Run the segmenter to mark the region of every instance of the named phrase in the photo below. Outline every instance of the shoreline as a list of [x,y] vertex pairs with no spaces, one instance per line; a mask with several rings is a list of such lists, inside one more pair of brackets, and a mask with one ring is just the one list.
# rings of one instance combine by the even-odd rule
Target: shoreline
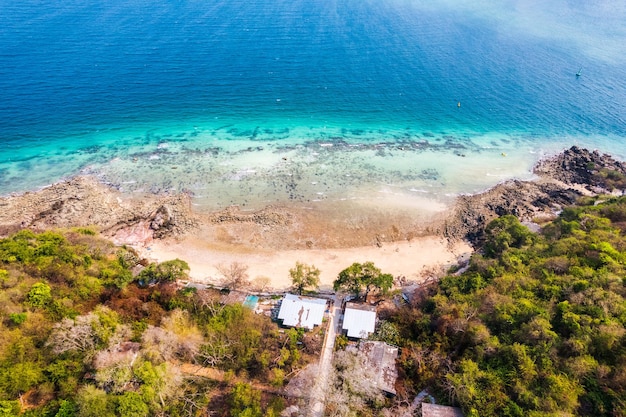
[[139,244],[134,246],[144,258],[159,262],[178,258],[187,261],[190,267],[190,278],[193,282],[219,286],[224,278],[218,267],[238,263],[245,266],[253,290],[286,290],[291,286],[289,271],[298,262],[313,265],[320,270],[320,290],[329,290],[340,271],[354,263],[371,261],[384,272],[393,274],[399,287],[442,275],[452,266],[468,258],[474,249],[464,240],[449,241],[440,234],[443,208],[434,207],[412,216],[402,207],[389,207],[385,210],[378,206],[364,206],[350,202],[323,205],[315,208],[298,206],[270,206],[260,210],[244,211],[234,207],[205,216],[199,216],[199,221],[192,233]]
[[285,290],[290,286],[289,270],[298,262],[314,265],[321,271],[320,281],[321,289],[330,289],[339,272],[354,263],[371,261],[386,273],[390,273],[405,285],[444,274],[446,270],[471,254],[472,246],[462,241],[451,242],[441,235],[441,225],[445,212],[451,208],[435,201],[420,200],[419,208],[403,199],[388,198],[384,200],[324,202],[314,204],[269,205],[259,211],[232,206],[223,210],[204,213],[195,211],[190,196],[185,194],[170,196],[145,195],[140,198],[119,192],[99,182],[94,177],[77,177],[65,182],[54,184],[39,191],[0,199],[0,204],[6,209],[0,215],[0,234],[5,235],[25,227],[41,230],[52,228],[97,225],[101,234],[118,245],[128,245],[136,249],[143,258],[159,262],[179,258],[189,263],[191,281],[219,286],[220,276],[217,266],[237,262],[246,266],[253,287],[264,281],[266,289]]
[[[94,177],[78,177],[32,192],[0,198],[0,237],[24,228],[41,229],[96,226],[101,235],[117,243],[136,247],[145,256],[158,261],[180,258],[190,263],[192,279],[214,283],[219,280],[216,265],[238,262],[248,266],[250,279],[268,277],[272,288],[286,288],[289,283],[288,271],[298,261],[314,265],[322,271],[322,285],[330,286],[338,272],[355,262],[371,261],[384,271],[413,282],[442,274],[449,267],[472,254],[472,245],[480,242],[482,230],[491,219],[504,214],[514,214],[524,222],[554,218],[559,210],[583,196],[612,192],[620,195],[626,188],[626,166],[607,155],[573,147],[556,156],[540,161],[533,170],[537,178],[531,181],[511,180],[499,184],[483,193],[458,197],[452,205],[445,205],[425,199],[416,204],[394,199],[392,194],[381,200],[364,198],[360,201],[321,202],[313,207],[309,204],[271,205],[259,210],[244,210],[233,206],[209,213],[195,212],[190,194],[160,195],[122,193],[99,182]],[[614,170],[618,175],[605,175]]]

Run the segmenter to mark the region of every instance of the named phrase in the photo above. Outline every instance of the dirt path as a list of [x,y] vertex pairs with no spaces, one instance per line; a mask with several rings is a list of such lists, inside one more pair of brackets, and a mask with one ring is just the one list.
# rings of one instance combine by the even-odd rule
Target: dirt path
[[330,315],[326,334],[319,362],[319,370],[311,396],[310,403],[311,405],[308,416],[312,417],[323,417],[325,406],[325,392],[328,385],[331,371],[335,340],[338,331],[339,321],[341,313],[341,299],[335,295],[333,306],[330,309]]
[[267,385],[263,384],[247,379],[243,379],[215,368],[211,368],[191,363],[183,363],[179,365],[180,371],[185,375],[201,377],[228,384],[232,386],[239,382],[251,385],[254,389],[268,393],[281,395],[285,395],[282,389],[276,389]]

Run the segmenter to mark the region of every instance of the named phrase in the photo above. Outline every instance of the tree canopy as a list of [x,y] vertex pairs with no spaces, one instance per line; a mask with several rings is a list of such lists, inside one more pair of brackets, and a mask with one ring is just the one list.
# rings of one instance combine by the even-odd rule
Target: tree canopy
[[[285,408],[285,400],[275,394],[321,350],[321,336],[292,329],[282,331],[264,315],[257,315],[241,305],[222,305],[220,292],[178,287],[172,281],[187,275],[187,264],[179,260],[157,265],[141,260],[130,248],[116,247],[85,229],[39,233],[25,230],[0,241],[0,415],[48,416],[201,415],[214,412],[220,417],[235,415],[276,416]],[[379,308],[380,321],[373,338],[400,346],[398,404],[407,404],[425,388],[441,402],[462,407],[466,416],[575,416],[626,417],[626,197],[591,200],[579,206],[564,208],[557,220],[544,223],[539,234],[531,231],[512,216],[505,216],[488,225],[483,248],[473,255],[466,269],[418,289],[404,306]],[[330,408],[339,415],[403,415],[387,408],[394,401],[356,380],[344,382],[363,367],[343,353],[338,355],[330,384],[334,401]],[[375,291],[386,292],[393,286],[393,277],[369,262],[353,264],[340,273],[333,286],[361,297]],[[145,264],[143,277],[155,282],[152,286],[138,286],[132,271]],[[235,275],[245,277],[245,268],[234,268]]]
[[289,274],[291,278],[294,289],[301,295],[306,288],[318,288],[320,281],[320,270],[313,265],[305,264],[297,261],[295,267],[289,270]]
[[384,273],[371,262],[366,262],[363,264],[359,263],[355,263],[343,270],[338,274],[338,278],[334,281],[333,286],[335,291],[343,290],[353,293],[356,298],[360,298],[362,292],[365,291],[364,296],[366,300],[371,291],[376,290],[386,293],[393,287],[393,275]]
[[565,415],[594,416],[626,416],[626,239],[623,234],[626,217],[626,198],[618,198],[599,204],[566,208],[555,221],[544,225],[541,233],[533,233],[512,216],[505,216],[492,222],[487,228],[484,250],[473,255],[468,269],[460,275],[451,275],[415,294],[414,303],[388,318],[399,331],[399,344],[403,348],[400,363],[407,381],[417,392],[428,387],[439,399],[461,406],[467,416],[542,416]]
[[[219,416],[250,415],[277,416],[285,406],[280,397],[264,394],[263,401],[242,402],[241,393],[261,399],[260,385],[271,392],[280,387],[322,347],[320,342],[293,329],[282,334],[268,316],[258,315],[241,305],[223,305],[220,291],[178,287],[174,281],[187,277],[189,266],[182,259],[155,264],[141,259],[132,249],[114,246],[88,229],[37,233],[26,230],[0,240],[0,415],[49,416],[137,416],[160,415],[186,416],[212,414],[217,411]],[[197,376],[208,374],[217,380]]]

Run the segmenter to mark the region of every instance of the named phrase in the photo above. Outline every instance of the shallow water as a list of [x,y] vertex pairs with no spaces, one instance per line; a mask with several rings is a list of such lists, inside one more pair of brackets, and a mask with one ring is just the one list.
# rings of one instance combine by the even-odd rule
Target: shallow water
[[448,202],[456,194],[477,192],[508,178],[529,178],[535,160],[574,144],[599,149],[625,159],[626,51],[626,6],[618,2],[594,1],[578,4],[558,0],[547,5],[524,1],[503,5],[477,1],[436,2],[400,0],[254,0],[247,2],[190,1],[178,2],[129,0],[46,2],[30,0],[0,6],[3,27],[0,43],[0,194],[34,189],[69,176],[87,172],[127,192],[193,192],[197,207],[211,209],[233,204],[256,207],[269,203],[388,199],[418,206]]

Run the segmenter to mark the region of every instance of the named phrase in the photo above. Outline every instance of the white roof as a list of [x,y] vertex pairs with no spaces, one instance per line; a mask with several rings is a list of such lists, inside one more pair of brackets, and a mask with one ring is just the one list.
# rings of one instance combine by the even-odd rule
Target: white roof
[[299,296],[291,294],[286,294],[281,304],[278,316],[278,319],[283,320],[283,325],[293,327],[303,327],[308,329],[312,329],[316,326],[322,324],[324,312],[326,308],[326,300]]
[[345,309],[342,328],[347,331],[347,336],[351,338],[366,338],[375,331],[376,312],[374,307],[352,303],[347,303]]

